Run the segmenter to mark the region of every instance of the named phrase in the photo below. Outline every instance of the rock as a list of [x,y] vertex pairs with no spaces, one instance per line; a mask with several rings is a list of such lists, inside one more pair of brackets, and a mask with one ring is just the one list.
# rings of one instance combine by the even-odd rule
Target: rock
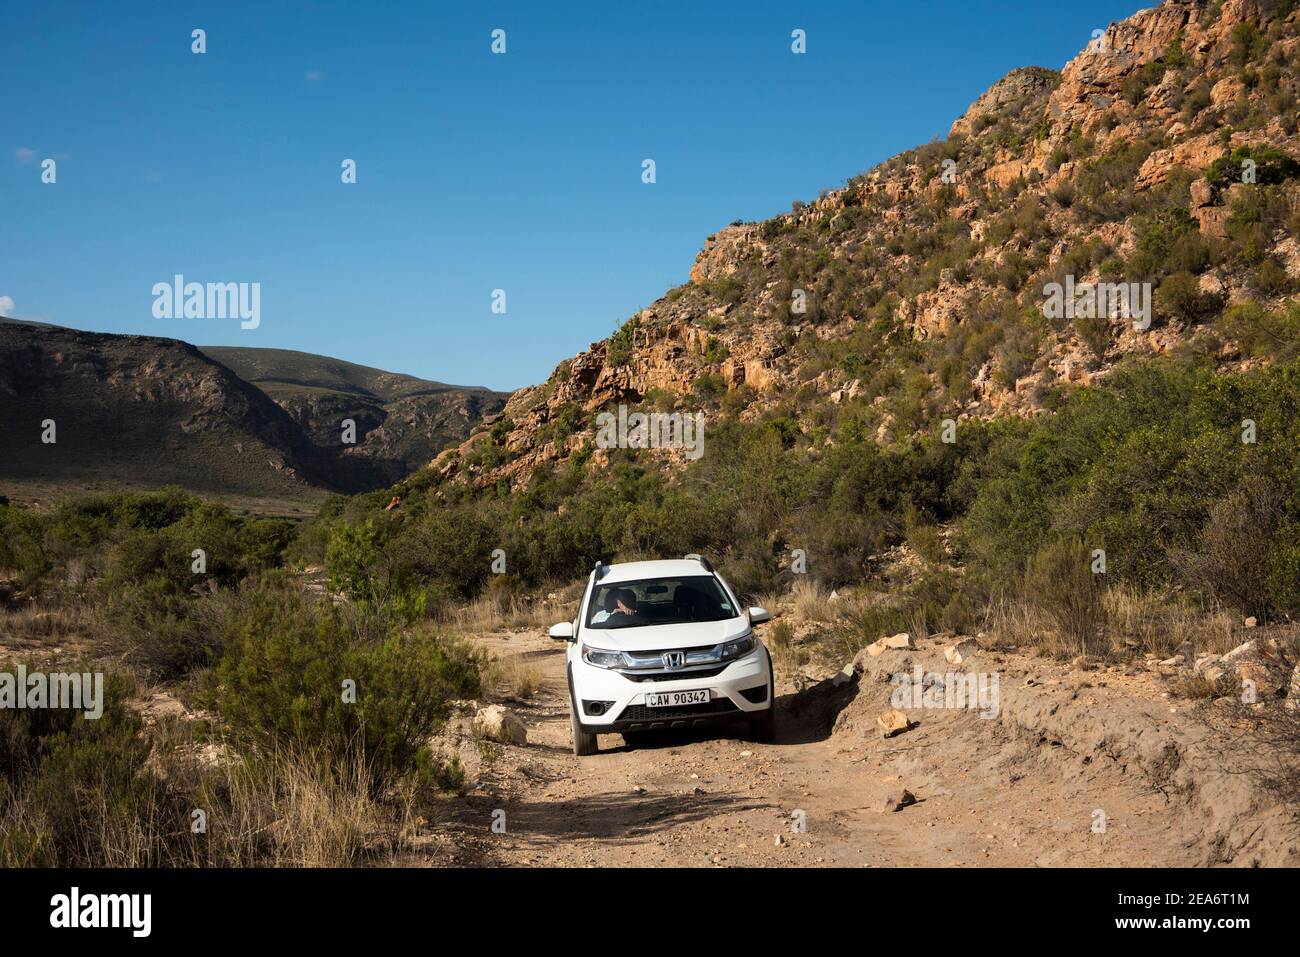
[[901,811],[905,807],[916,803],[916,797],[908,790],[904,788],[899,791],[890,792],[884,799],[880,809],[885,813]]
[[1190,186],[1191,208],[1196,209],[1210,206],[1213,202],[1213,186],[1209,181],[1202,178],[1194,180]]
[[1257,618],[1253,616],[1245,618],[1244,625],[1247,628],[1255,628],[1257,625]]
[[1211,669],[1221,666],[1224,673],[1215,685],[1224,693],[1238,694],[1246,680],[1252,682],[1257,696],[1267,697],[1276,695],[1286,688],[1293,673],[1293,665],[1288,660],[1282,648],[1275,639],[1252,639],[1227,652],[1218,662],[1205,670],[1205,676],[1209,681]]
[[474,733],[480,737],[506,744],[526,745],[527,741],[527,729],[523,722],[513,713],[501,705],[491,705],[476,712],[473,724]]
[[908,633],[902,633],[883,638],[869,645],[864,649],[869,656],[874,657],[878,656],[889,650],[915,650],[916,647]]
[[1201,670],[1200,675],[1207,683],[1215,693],[1224,694],[1231,690],[1230,685],[1230,675],[1227,669],[1217,664],[1211,663]]
[[1222,656],[1222,660],[1226,663],[1242,660],[1246,658],[1255,656],[1258,652],[1258,644],[1255,640],[1251,640],[1238,645]]
[[1194,674],[1201,676],[1209,668],[1215,665],[1221,660],[1221,656],[1214,654],[1206,654],[1197,657],[1194,664],[1193,669]]
[[833,686],[840,686],[853,680],[856,674],[856,670],[854,664],[850,663],[838,672],[837,672],[832,681]]
[[783,846],[785,842],[783,835],[777,833],[774,838],[774,846],[779,847]]
[[982,94],[950,128],[950,136],[969,136],[974,132],[978,121],[984,116],[997,113],[1009,105],[1038,93],[1046,94],[1051,91],[1053,84],[1050,74],[1029,68],[1018,68],[1013,70]]
[[1226,297],[1227,293],[1227,288],[1222,280],[1212,273],[1207,272],[1201,275],[1198,281],[1198,291],[1209,296],[1220,297]]
[[1006,188],[1022,177],[1027,173],[1027,165],[1021,160],[1011,160],[989,167],[985,172],[986,179],[994,185],[1001,188]]
[[1257,696],[1273,696],[1280,692],[1286,686],[1288,674],[1259,660],[1248,660],[1240,663],[1237,668],[1238,683],[1243,686],[1248,681],[1253,683]]
[[1211,104],[1217,107],[1232,103],[1244,96],[1245,87],[1242,81],[1235,77],[1225,77],[1214,85],[1211,90]]
[[174,718],[183,718],[187,716],[188,712],[182,703],[170,694],[160,692],[152,695],[139,709],[140,714],[148,725],[154,725],[159,719]]
[[1287,698],[1286,697],[1285,706],[1288,710],[1295,711],[1300,711],[1300,664],[1292,672],[1289,682]]
[[955,665],[960,665],[968,658],[979,652],[979,644],[973,639],[967,638],[959,641],[945,649],[945,657],[948,662]]
[[912,723],[904,712],[897,709],[891,709],[877,716],[877,723],[880,729],[882,738],[888,738],[908,730],[912,727]]

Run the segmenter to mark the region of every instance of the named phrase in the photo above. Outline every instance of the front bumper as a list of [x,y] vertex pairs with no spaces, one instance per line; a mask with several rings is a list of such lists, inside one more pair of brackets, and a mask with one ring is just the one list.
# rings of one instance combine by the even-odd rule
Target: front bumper
[[[584,731],[601,733],[686,727],[760,713],[773,705],[770,655],[760,643],[754,652],[728,665],[715,675],[688,677],[676,680],[637,681],[626,677],[617,671],[594,667],[579,660],[569,662],[569,681],[575,712]],[[702,690],[710,690],[709,704],[664,708],[650,708],[645,705],[646,694]],[[588,713],[583,704],[593,701],[610,702],[606,710],[598,715]]]

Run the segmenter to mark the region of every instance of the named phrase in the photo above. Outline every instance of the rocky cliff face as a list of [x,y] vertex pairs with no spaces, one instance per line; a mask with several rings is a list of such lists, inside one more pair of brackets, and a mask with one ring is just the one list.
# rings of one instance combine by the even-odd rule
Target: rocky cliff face
[[[777,412],[796,418],[804,433],[834,438],[826,407],[852,408],[883,444],[932,427],[943,417],[1034,415],[1052,389],[1094,382],[1125,358],[1188,350],[1228,367],[1261,360],[1235,341],[1244,317],[1292,308],[1300,278],[1295,71],[1300,15],[1282,0],[1171,0],[1109,27],[1059,72],[1038,68],[1017,69],[976,99],[945,140],[917,148],[763,223],[736,223],[708,237],[685,283],[633,316],[616,334],[561,364],[545,384],[516,392],[490,427],[431,462],[438,480],[522,486],[537,472],[578,455],[590,474],[602,466],[605,452],[591,449],[593,413],[623,403],[643,409],[696,410],[750,420]],[[1077,288],[1100,282],[1132,284],[1153,297],[1148,324],[1115,309],[1053,317],[1044,305],[1051,282]],[[655,454],[670,469],[682,460],[670,449]]]

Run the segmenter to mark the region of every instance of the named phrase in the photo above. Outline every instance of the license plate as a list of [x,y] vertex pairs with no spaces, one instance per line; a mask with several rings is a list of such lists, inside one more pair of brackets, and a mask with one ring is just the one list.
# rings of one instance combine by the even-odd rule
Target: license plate
[[645,706],[650,707],[675,707],[687,705],[708,703],[710,699],[710,692],[707,688],[702,690],[669,692],[661,693],[650,693],[645,695]]

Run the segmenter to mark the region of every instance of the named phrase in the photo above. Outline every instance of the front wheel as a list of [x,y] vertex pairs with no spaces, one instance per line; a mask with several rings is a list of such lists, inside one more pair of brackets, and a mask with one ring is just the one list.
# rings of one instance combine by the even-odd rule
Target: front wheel
[[598,753],[598,746],[597,735],[583,730],[578,720],[576,711],[571,702],[571,726],[573,746],[573,753],[577,756],[588,756]]
[[763,711],[749,716],[747,720],[749,735],[752,739],[763,742],[771,742],[775,736],[775,688],[774,671],[771,657],[769,652],[768,657],[769,683],[768,692],[768,707]]

